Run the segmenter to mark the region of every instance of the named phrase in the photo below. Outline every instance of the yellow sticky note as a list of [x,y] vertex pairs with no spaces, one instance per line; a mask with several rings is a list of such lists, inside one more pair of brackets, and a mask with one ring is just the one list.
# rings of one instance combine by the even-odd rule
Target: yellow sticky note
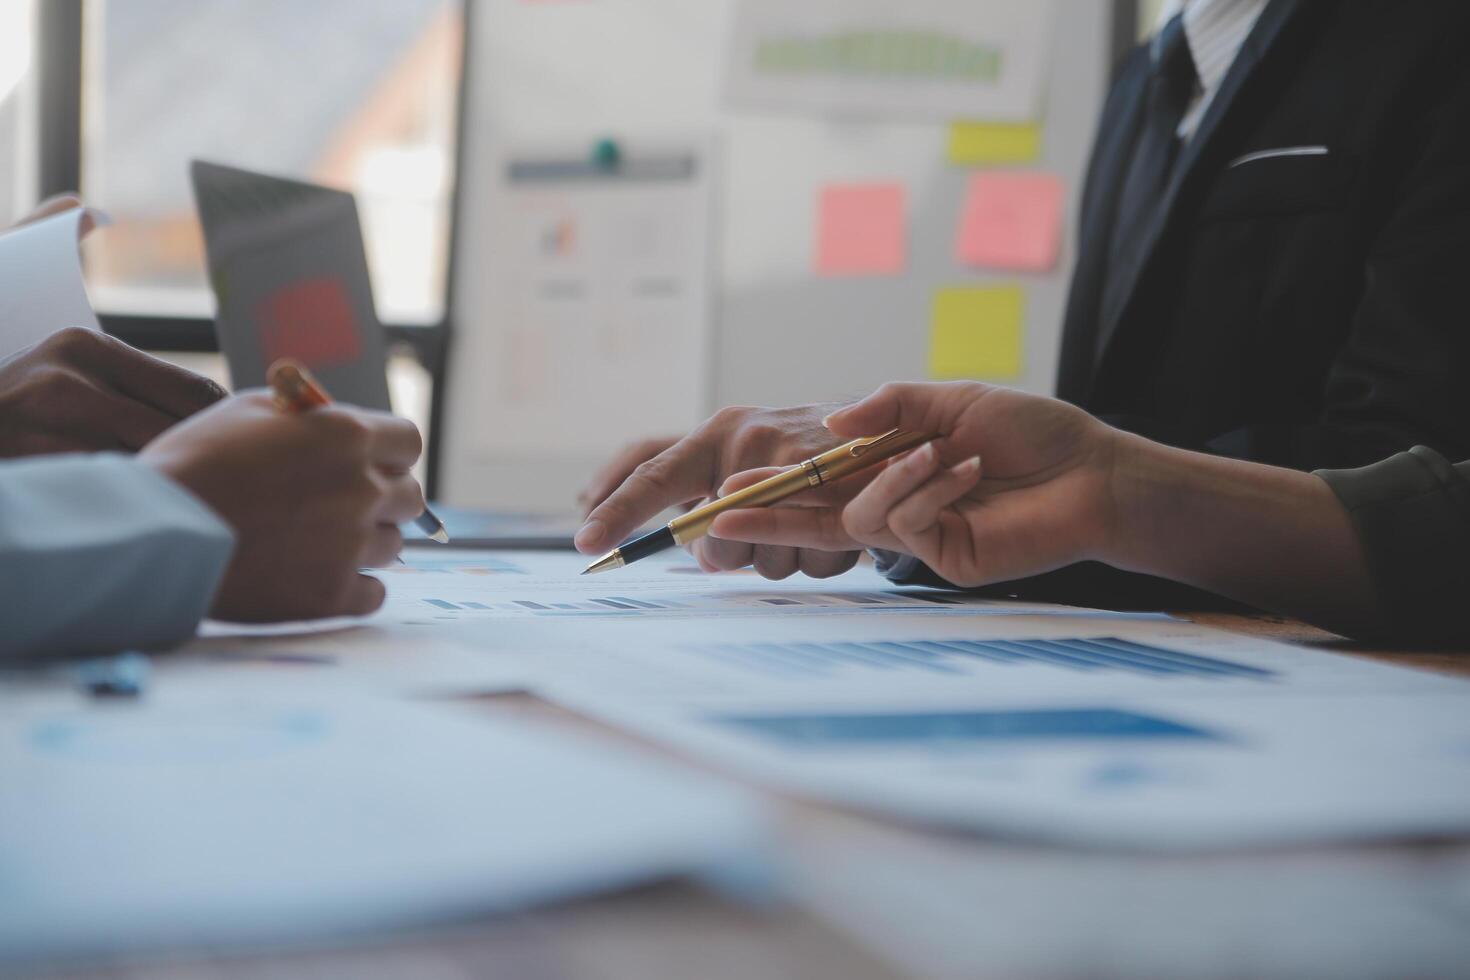
[[948,145],[949,163],[965,166],[997,164],[1017,164],[1034,162],[1039,158],[1041,139],[1041,126],[1035,122],[1007,123],[973,122],[955,122],[950,127]]
[[946,287],[935,292],[932,303],[929,360],[929,375],[936,379],[1011,379],[1020,376],[1022,365],[1022,340],[1024,317],[1024,293],[1020,286]]

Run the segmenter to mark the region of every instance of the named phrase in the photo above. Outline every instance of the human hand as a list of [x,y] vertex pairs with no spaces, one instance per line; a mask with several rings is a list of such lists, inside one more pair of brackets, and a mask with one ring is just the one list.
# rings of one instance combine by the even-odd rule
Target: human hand
[[68,327],[0,362],[0,458],[78,451],[138,450],[170,426],[223,398],[226,393],[213,381],[149,355],[103,333],[80,327]]
[[[837,442],[820,422],[833,405],[817,405],[786,409],[727,407],[680,440],[633,465],[624,480],[591,509],[575,540],[578,550],[593,555],[613,548],[664,509],[692,503],[714,496],[729,475],[757,466],[794,464],[833,446]],[[772,544],[754,545],[708,537],[696,541],[689,549],[707,571],[726,570],[752,565],[766,578],[784,578],[799,570],[812,577],[827,577],[845,571],[855,563],[858,552],[838,553]],[[611,463],[603,472],[610,472],[629,462],[632,456]],[[658,449],[652,440],[645,449]]]
[[630,477],[639,465],[652,459],[679,442],[680,437],[676,435],[644,439],[626,445],[598,470],[577,495],[577,501],[582,509],[584,518],[596,507],[604,501]]
[[425,506],[421,489],[408,471],[421,452],[421,438],[413,423],[381,413],[336,405],[296,414],[281,414],[265,392],[251,392],[223,402],[172,428],[144,448],[139,457],[198,497],[236,531],[235,549],[210,614],[231,621],[293,620],[369,613],[383,603],[384,585],[358,569],[391,563],[403,545],[397,525],[418,515]]
[[[830,416],[827,423],[836,437],[852,438],[898,428],[938,433],[935,441],[891,462],[844,506],[780,507],[727,512],[716,519],[710,531],[726,539],[834,550],[871,546],[913,554],[955,585],[971,586],[1029,576],[1079,561],[1105,556],[1114,526],[1113,470],[1121,434],[1067,403],[978,383],[958,382],[938,384],[887,384],[867,398]],[[769,474],[758,471],[734,477],[727,486],[730,491]]]

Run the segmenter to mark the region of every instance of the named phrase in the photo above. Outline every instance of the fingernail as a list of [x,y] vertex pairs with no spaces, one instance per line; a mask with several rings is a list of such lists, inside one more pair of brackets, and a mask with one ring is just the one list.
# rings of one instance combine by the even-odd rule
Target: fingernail
[[594,549],[600,546],[606,534],[605,525],[599,520],[594,520],[586,523],[575,535],[574,544],[578,550]]
[[822,418],[821,423],[824,428],[830,428],[832,420],[841,412],[832,412]]
[[960,475],[968,475],[978,471],[981,464],[981,458],[977,455],[965,460],[955,468],[955,472]]

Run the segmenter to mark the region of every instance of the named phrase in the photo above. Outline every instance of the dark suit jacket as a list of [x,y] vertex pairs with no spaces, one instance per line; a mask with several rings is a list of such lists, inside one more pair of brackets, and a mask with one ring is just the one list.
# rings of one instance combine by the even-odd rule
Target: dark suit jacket
[[1382,640],[1463,646],[1470,641],[1470,619],[1463,614],[1466,598],[1470,591],[1470,463],[1452,465],[1440,455],[1422,446],[1375,464],[1358,469],[1317,471],[1349,511],[1359,538],[1383,620]]
[[[1182,150],[1143,261],[1133,268],[1108,268],[1107,242],[1144,99],[1148,52],[1142,46],[1122,65],[1101,117],[1082,201],[1079,254],[1066,315],[1057,394],[1119,425],[1173,444],[1303,469],[1365,465],[1421,443],[1455,459],[1470,457],[1470,46],[1470,1],[1272,0],[1260,17],[1191,141]],[[1100,309],[1106,276],[1131,284],[1114,309]],[[1327,153],[1272,154],[1298,147],[1324,147]]]
[[[1470,53],[1470,0],[1270,0],[1192,138],[1182,150],[1141,262],[1133,268],[1109,268],[1107,243],[1144,103],[1148,49],[1140,47],[1122,64],[1103,110],[1083,193],[1079,252],[1065,322],[1057,394],[1124,428],[1171,444],[1302,469],[1363,466],[1420,444],[1454,459],[1470,458]],[[1086,563],[984,591],[1092,605],[1188,608],[1221,604],[1199,591]],[[1115,309],[1101,309],[1104,281],[1119,276],[1129,283]],[[894,571],[899,581],[937,582],[921,567]],[[1327,152],[1274,153],[1303,146]]]

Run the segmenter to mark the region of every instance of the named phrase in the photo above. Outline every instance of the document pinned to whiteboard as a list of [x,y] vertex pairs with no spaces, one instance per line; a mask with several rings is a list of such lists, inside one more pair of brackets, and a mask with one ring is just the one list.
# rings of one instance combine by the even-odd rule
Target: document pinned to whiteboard
[[898,5],[888,0],[743,0],[737,5],[727,70],[727,98],[734,107],[831,115],[914,119],[976,119],[1020,121],[1036,118],[1041,106],[1054,13],[1050,0],[912,0]]
[[[490,352],[483,364],[492,373],[493,421],[482,434],[484,448],[494,450],[584,450],[602,455],[608,447],[647,433],[685,429],[707,415],[707,278],[709,183],[707,155],[695,144],[674,148],[632,148],[613,162],[590,161],[582,149],[556,153],[528,151],[511,158],[505,167],[504,202],[496,252],[504,280],[491,326]],[[602,392],[611,412],[588,412],[589,392]]]

